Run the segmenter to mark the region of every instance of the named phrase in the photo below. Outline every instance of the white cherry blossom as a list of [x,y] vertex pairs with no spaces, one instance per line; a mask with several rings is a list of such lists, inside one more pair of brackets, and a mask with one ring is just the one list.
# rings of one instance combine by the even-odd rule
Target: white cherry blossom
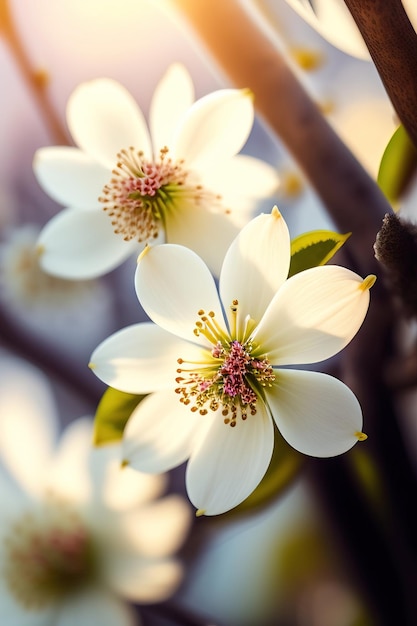
[[58,442],[55,407],[44,377],[36,370],[14,359],[0,358],[0,365],[0,545],[0,622],[9,626],[90,626],[94,624],[105,626],[132,626],[139,623],[129,602],[150,603],[165,600],[176,588],[182,577],[182,567],[173,555],[185,538],[190,522],[189,506],[183,498],[173,495],[157,499],[166,488],[166,476],[144,474],[120,467],[120,451],[118,445],[97,449],[92,448],[92,421],[86,418],[77,419],[64,432]]
[[334,265],[315,267],[287,278],[290,261],[290,239],[285,221],[275,206],[271,214],[258,216],[241,231],[228,250],[220,273],[219,296],[213,278],[204,262],[192,250],[173,244],[148,247],[140,256],[136,273],[136,291],[141,304],[152,321],[127,327],[105,340],[92,354],[91,367],[95,374],[109,385],[130,393],[149,393],[134,411],[126,426],[123,445],[124,461],[145,472],[163,471],[187,461],[186,484],[189,497],[200,513],[212,515],[224,512],[242,502],[257,486],[267,470],[273,450],[274,423],[288,443],[304,454],[320,457],[339,455],[367,436],[362,433],[362,412],[357,398],[344,383],[324,373],[295,369],[291,366],[319,362],[336,354],[348,344],[361,326],[369,305],[369,290],[376,277],[362,278],[348,269]]
[[[250,156],[237,154],[243,147],[251,131],[254,119],[253,97],[248,89],[221,89],[194,101],[193,84],[187,71],[181,64],[173,64],[157,86],[151,103],[148,128],[143,113],[131,95],[122,85],[111,79],[103,78],[80,84],[68,99],[67,122],[77,147],[48,147],[38,150],[34,159],[34,170],[40,184],[52,198],[66,207],[46,224],[38,240],[42,266],[48,273],[72,279],[96,277],[112,270],[134,252],[140,251],[146,243],[155,240],[173,242],[191,247],[203,256],[213,271],[218,271],[225,251],[241,225],[246,222],[258,199],[270,194],[277,186],[277,175],[271,166]],[[206,244],[215,235],[217,248]]]

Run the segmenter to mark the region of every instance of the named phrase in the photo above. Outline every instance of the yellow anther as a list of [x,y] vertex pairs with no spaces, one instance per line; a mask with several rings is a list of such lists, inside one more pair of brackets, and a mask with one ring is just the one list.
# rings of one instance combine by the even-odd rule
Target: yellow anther
[[240,93],[244,96],[248,97],[253,101],[255,98],[254,92],[249,88],[244,88],[240,90]]
[[302,180],[300,176],[295,172],[288,172],[281,176],[280,190],[283,195],[289,198],[294,198],[300,195],[303,190],[304,185]]
[[141,263],[140,262],[149,251],[151,247],[147,243],[144,248],[140,254],[139,255],[137,259],[137,264]]
[[360,285],[360,289],[364,291],[369,289],[373,286],[375,282],[377,277],[375,275],[371,274],[364,279]]
[[97,367],[96,366],[93,362],[89,362],[88,365],[88,367],[92,370],[93,370]]
[[307,72],[316,70],[323,64],[324,60],[324,56],[321,51],[313,50],[307,48],[301,47],[294,47],[290,49],[290,53],[293,59],[298,65],[302,69]]
[[368,437],[365,433],[357,431],[356,433],[355,431],[355,435],[359,441],[365,441]]
[[206,510],[204,509],[198,509],[196,512],[196,517],[200,517],[204,515],[205,515]]
[[334,101],[330,99],[327,99],[322,101],[317,102],[317,105],[323,115],[329,115],[335,112],[335,105]]
[[121,462],[121,466],[120,464],[121,469],[123,469],[130,465],[130,463],[127,459],[123,459]]

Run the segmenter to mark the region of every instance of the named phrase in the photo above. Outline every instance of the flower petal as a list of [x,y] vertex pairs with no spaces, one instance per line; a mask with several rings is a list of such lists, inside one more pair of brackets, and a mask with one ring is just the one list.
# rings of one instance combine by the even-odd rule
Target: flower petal
[[301,2],[298,0],[286,0],[289,5],[305,19],[305,21],[333,45],[346,53],[364,60],[369,60],[369,52],[363,39],[350,13],[344,4],[342,0],[315,0],[314,6],[314,10],[308,2]]
[[182,245],[195,251],[204,261],[212,272],[218,277],[225,254],[230,244],[239,232],[238,226],[234,223],[226,213],[216,213],[199,206],[182,206],[180,215],[168,213],[166,217],[166,238],[168,242]]
[[272,420],[264,404],[258,400],[256,415],[248,415],[247,420],[243,422],[238,414],[235,428],[225,424],[221,411],[215,414],[211,428],[205,436],[200,438],[200,446],[193,451],[186,470],[186,485],[189,498],[196,508],[208,515],[216,515],[229,510],[236,506],[252,493],[263,477],[268,467],[272,454],[274,437]]
[[172,390],[153,393],[146,397],[133,412],[127,423],[123,436],[122,447],[123,460],[127,462],[129,466],[142,472],[161,473],[180,465],[189,457],[196,436],[203,426],[200,415],[194,413],[180,402],[179,396]]
[[87,502],[92,495],[91,480],[89,474],[88,462],[92,445],[93,427],[92,420],[88,418],[79,418],[67,426],[63,433],[51,464],[47,484],[48,488],[72,502],[77,503]]
[[177,360],[181,358],[194,361],[202,359],[202,349],[195,345],[184,341],[154,324],[149,322],[144,322],[139,324],[133,325],[116,332],[101,343],[92,354],[90,366],[95,374],[108,385],[125,392],[139,394],[148,393],[159,389],[174,388],[178,365]]
[[136,509],[131,515],[125,515],[121,521],[123,535],[126,539],[129,546],[133,546],[137,553],[146,558],[161,558],[169,556],[178,550],[183,543],[190,526],[191,518],[191,511],[190,506],[183,497],[176,494],[172,494],[146,506]]
[[110,218],[103,211],[95,209],[80,209],[66,208],[48,222],[41,231],[38,242],[41,252],[40,263],[45,272],[67,279],[91,279],[109,272],[128,258],[138,247],[137,242],[127,242],[113,232]]
[[56,611],[55,607],[48,607],[45,609],[40,609],[35,611],[29,610],[14,599],[9,589],[2,583],[0,586],[0,623],[9,626],[56,626]]
[[152,154],[150,139],[146,123],[141,110],[132,96],[123,86],[114,80],[105,78],[82,83],[72,92],[67,105],[67,122],[72,136],[79,147],[105,167],[113,169],[117,161],[117,153],[122,149],[126,149],[132,146],[143,152],[146,158],[150,158]]
[[90,474],[93,484],[97,500],[103,503],[104,508],[125,512],[132,509],[142,511],[143,505],[160,496],[167,489],[167,477],[163,475],[154,475],[141,473],[128,467],[121,467],[122,453],[122,445],[118,443],[99,447],[91,448],[90,453]]
[[128,605],[106,590],[92,589],[81,594],[75,595],[70,595],[68,600],[62,607],[56,621],[53,626],[91,626],[94,624],[100,624],[100,626],[133,626],[137,625],[137,619],[134,612]]
[[200,170],[203,174],[206,167],[214,162],[222,162],[237,154],[246,142],[252,128],[254,117],[254,112],[251,92],[249,90],[223,89],[211,93],[196,101],[190,109],[182,124],[178,128],[174,146],[175,157],[184,159],[187,166]]
[[267,401],[279,430],[289,444],[302,453],[318,457],[327,457],[339,455],[350,449],[357,441],[362,428],[362,412],[357,398],[345,384],[329,375],[317,372],[293,370],[278,370],[275,383],[272,388],[266,390]]
[[156,324],[178,336],[191,341],[198,341],[194,332],[196,322],[199,318],[198,313],[201,309],[207,312],[213,311],[219,324],[223,326],[223,315],[214,280],[209,270],[200,257],[191,250],[182,246],[171,244],[165,244],[147,248],[140,257],[136,271],[135,282],[137,296],[143,308],[148,315]]
[[231,245],[225,257],[220,276],[220,294],[231,322],[231,306],[233,301],[238,300],[237,323],[242,332],[248,315],[256,322],[260,321],[267,307],[275,294],[287,277],[290,263],[290,238],[287,226],[276,206],[271,214],[261,214],[246,225]]
[[[174,592],[181,581],[183,571],[181,565],[172,559],[156,560],[146,560],[138,557],[134,554],[114,554],[105,573],[108,584],[119,594],[132,601],[143,603],[150,603],[165,600]],[[96,623],[93,620],[90,624]]]
[[1,358],[0,363],[0,451],[3,463],[12,476],[26,490],[32,494],[39,494],[43,489],[49,463],[56,440],[57,430],[56,409],[47,379],[35,368],[18,359],[10,358]]
[[277,170],[266,162],[248,155],[238,154],[222,164],[221,167],[214,166],[206,169],[204,173],[204,183],[206,187],[214,190],[224,196],[232,198],[238,196],[248,196],[254,198],[263,198],[275,192],[279,183],[279,176]]
[[82,208],[100,206],[98,199],[105,184],[109,182],[111,172],[79,149],[66,146],[41,148],[36,152],[33,163],[34,172],[39,183],[49,196],[62,205]]
[[301,272],[290,278],[280,289],[272,301],[260,323],[253,333],[253,338],[262,348],[262,353],[267,354],[271,365],[285,365],[317,362],[333,356],[346,346],[358,331],[365,317],[369,303],[369,290],[361,277],[346,268],[335,266],[320,266]]
[[194,86],[190,75],[186,68],[180,63],[173,63],[168,69],[158,84],[154,92],[150,108],[149,117],[152,141],[155,155],[165,146],[170,147],[172,144],[174,132],[181,119],[185,113],[194,102]]

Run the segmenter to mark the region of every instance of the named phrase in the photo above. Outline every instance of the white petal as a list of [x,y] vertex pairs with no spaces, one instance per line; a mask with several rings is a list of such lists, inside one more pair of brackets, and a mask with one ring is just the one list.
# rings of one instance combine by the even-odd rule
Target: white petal
[[180,402],[179,395],[172,390],[153,393],[146,397],[133,412],[127,423],[123,437],[123,460],[127,461],[129,466],[142,472],[161,473],[171,469],[183,463],[190,455],[194,441],[199,432],[205,426],[200,414],[192,413],[190,409]]
[[97,79],[79,85],[70,96],[67,106],[67,121],[72,136],[79,147],[105,167],[112,169],[116,166],[118,152],[131,146],[143,152],[146,158],[150,158],[152,153],[148,129],[141,110],[129,92],[119,83],[110,79]]
[[56,626],[56,612],[54,607],[49,607],[44,610],[27,610],[16,601],[14,599],[9,590],[4,584],[0,584],[0,623],[5,626]]
[[92,444],[93,423],[91,419],[85,418],[79,418],[66,427],[63,433],[50,470],[48,485],[53,491],[63,496],[72,502],[86,502],[91,496],[91,482],[88,470],[88,462]]
[[248,315],[256,322],[260,321],[267,307],[275,294],[287,277],[290,263],[290,238],[287,225],[276,207],[271,214],[261,214],[250,222],[243,229],[231,245],[226,255],[222,268],[220,278],[220,294],[230,320],[231,316],[230,307],[234,299],[238,301],[237,319],[238,327],[243,330],[245,319]]
[[206,435],[200,442],[200,447],[193,451],[186,470],[186,484],[188,496],[196,508],[203,511],[205,515],[217,515],[235,507],[253,492],[263,477],[268,467],[272,454],[274,438],[272,421],[262,401],[257,402],[257,412],[254,416],[248,415],[247,420],[243,422],[238,414],[235,428],[225,424],[220,410],[215,416],[212,426]]
[[276,379],[276,384],[270,389],[266,390],[267,400],[280,432],[290,445],[302,453],[318,457],[327,457],[339,455],[350,449],[357,441],[362,428],[362,413],[358,400],[350,389],[342,382],[326,374],[311,371],[279,370]]
[[175,157],[185,159],[186,166],[203,172],[208,165],[218,161],[222,162],[237,154],[246,142],[252,128],[254,117],[254,112],[251,94],[248,90],[222,89],[211,93],[196,101],[179,127],[174,147]]
[[346,53],[364,60],[369,60],[369,52],[363,39],[354,21],[352,16],[344,4],[342,0],[315,0],[313,12],[311,5],[307,2],[301,2],[298,0],[287,0],[288,4],[295,10],[314,28],[333,45]]
[[214,275],[219,275],[225,254],[229,246],[239,231],[238,227],[225,212],[212,212],[202,207],[196,206],[183,206],[180,213],[173,214],[168,213],[166,217],[166,236],[167,242],[183,245],[193,250],[202,258]]
[[121,443],[92,448],[90,452],[90,474],[98,500],[102,502],[105,508],[123,512],[133,509],[142,511],[143,505],[158,497],[167,489],[167,477],[163,475],[154,475],[141,473],[128,467],[121,468],[121,462],[123,458]]
[[57,423],[56,418],[56,409],[47,380],[38,370],[22,361],[11,358],[1,358],[0,363],[0,450],[3,463],[15,479],[30,493],[39,494],[43,489],[48,466],[56,440]]
[[68,208],[62,211],[48,222],[41,231],[38,242],[41,252],[40,263],[45,272],[67,279],[91,279],[109,272],[126,260],[138,247],[137,242],[127,242],[113,232],[110,218],[101,209],[93,209],[89,210]]
[[100,626],[138,626],[137,618],[131,608],[125,603],[121,601],[114,595],[106,591],[93,590],[74,596],[70,596],[67,602],[61,609],[60,613],[54,626],[91,626],[100,624]]
[[33,164],[34,172],[39,183],[48,194],[56,201],[61,204],[74,207],[88,208],[101,205],[98,200],[105,184],[109,182],[111,172],[79,149],[65,146],[40,148],[35,154]]
[[178,358],[194,361],[202,359],[202,349],[181,339],[150,322],[146,322],[130,326],[115,333],[102,342],[91,355],[91,366],[95,374],[108,385],[125,392],[140,394],[166,388],[172,388],[176,386],[175,380],[177,376]]
[[155,155],[165,146],[170,147],[172,144],[174,132],[184,114],[194,101],[194,86],[190,75],[186,68],[180,63],[174,63],[168,69],[158,84],[154,92],[151,104],[149,117],[152,141]]
[[116,554],[111,560],[106,572],[106,578],[108,583],[116,592],[133,601],[143,603],[150,603],[165,600],[174,592],[181,581],[183,571],[180,564],[170,559],[158,561],[141,559],[134,555],[128,554],[124,555]]
[[180,495],[173,494],[136,510],[132,515],[125,515],[121,521],[123,534],[128,544],[144,557],[158,558],[167,557],[177,551],[183,543],[190,526],[191,518],[191,507]]
[[223,326],[223,315],[214,280],[209,270],[202,260],[191,250],[182,246],[171,244],[166,244],[147,248],[144,253],[139,259],[135,277],[135,284],[138,298],[143,308],[148,315],[156,324],[178,336],[191,341],[197,341],[194,331],[195,323],[199,319],[198,312],[203,309],[206,313],[213,311],[219,324]]
[[268,308],[263,319],[255,331],[253,337],[273,365],[285,365],[317,362],[333,356],[346,346],[358,331],[365,317],[369,303],[369,289],[362,287],[363,278],[345,268],[337,266],[320,266],[297,274],[291,278],[281,287]]
[[238,154],[226,162],[222,163],[221,167],[214,166],[206,169],[204,173],[204,181],[205,187],[228,197],[239,196],[248,196],[254,198],[263,198],[271,194],[276,191],[279,183],[279,176],[277,170],[266,162],[248,155]]

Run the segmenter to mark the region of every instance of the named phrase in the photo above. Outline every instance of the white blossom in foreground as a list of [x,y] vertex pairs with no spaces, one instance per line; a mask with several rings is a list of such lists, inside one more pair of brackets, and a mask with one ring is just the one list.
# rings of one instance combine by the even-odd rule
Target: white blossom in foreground
[[[111,79],[99,79],[79,85],[70,97],[67,108],[67,123],[77,147],[47,147],[36,152],[33,168],[40,184],[51,197],[67,207],[46,224],[39,239],[42,267],[50,273],[69,278],[90,278],[107,273],[151,240],[167,241],[189,246],[200,254],[214,271],[218,272],[226,249],[258,199],[270,194],[277,187],[277,176],[272,167],[255,158],[237,154],[246,142],[253,125],[254,111],[251,92],[247,89],[222,89],[194,101],[192,80],[184,67],[175,63],[168,70],[156,88],[150,107],[149,131],[140,108],[123,86]],[[216,248],[210,242],[215,235]]]
[[187,494],[200,513],[211,515],[221,513],[239,504],[254,490],[264,475],[272,456],[274,421],[283,437],[296,449],[306,454],[321,457],[341,454],[366,437],[362,432],[362,413],[355,395],[341,381],[322,373],[285,368],[297,364],[314,363],[335,355],[352,339],[363,322],[369,303],[369,290],[375,279],[374,275],[363,279],[351,271],[340,266],[323,266],[304,271],[286,280],[290,261],[290,239],[285,221],[275,206],[271,214],[258,216],[243,229],[228,250],[220,273],[219,298],[213,278],[204,262],[192,250],[173,244],[149,247],[140,256],[136,273],[136,290],[143,308],[153,321],[127,327],[105,340],[92,355],[91,366],[96,375],[114,388],[133,393],[150,393],[138,406],[127,423],[123,446],[124,460],[133,467],[148,472],[164,471],[189,459],[186,474]]
[[0,545],[0,623],[9,626],[132,626],[139,624],[129,602],[155,602],[166,599],[176,588],[181,578],[181,565],[171,556],[185,538],[190,519],[189,508],[184,499],[172,495],[156,500],[166,486],[164,476],[144,475],[129,469],[121,470],[119,445],[93,450],[91,420],[79,419],[66,429],[57,446],[55,413],[48,387],[39,373],[10,359],[0,359],[0,366]]

